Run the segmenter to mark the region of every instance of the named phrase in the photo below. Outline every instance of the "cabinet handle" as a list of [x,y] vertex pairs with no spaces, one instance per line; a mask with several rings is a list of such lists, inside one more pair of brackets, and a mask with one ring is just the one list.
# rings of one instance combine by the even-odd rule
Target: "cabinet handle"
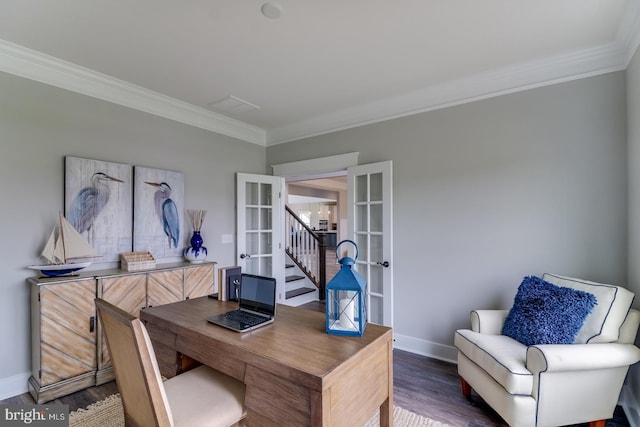
[[90,328],[90,332],[93,333],[95,330],[95,316],[92,316],[91,315],[89,324]]

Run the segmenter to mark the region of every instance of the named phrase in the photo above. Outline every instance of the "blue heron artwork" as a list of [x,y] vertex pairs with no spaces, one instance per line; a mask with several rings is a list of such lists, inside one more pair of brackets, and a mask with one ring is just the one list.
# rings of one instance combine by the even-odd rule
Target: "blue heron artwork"
[[155,210],[159,220],[161,221],[164,232],[168,239],[168,244],[170,247],[177,248],[180,234],[180,219],[176,204],[171,198],[171,188],[168,183],[164,182],[159,183],[145,182],[147,184],[157,188],[154,195],[154,200]]
[[184,245],[183,216],[184,208],[184,175],[179,172],[136,166],[134,170],[134,251],[149,251],[157,258],[176,257],[181,256]]
[[76,230],[81,234],[86,233],[91,244],[92,237],[91,232],[96,218],[102,211],[109,201],[111,192],[108,182],[124,182],[123,180],[110,176],[103,172],[96,172],[91,179],[91,185],[82,188],[73,199],[67,219]]
[[67,220],[87,241],[102,256],[101,261],[118,261],[120,253],[130,251],[132,247],[132,185],[133,167],[129,165],[67,156],[65,160],[65,216]]

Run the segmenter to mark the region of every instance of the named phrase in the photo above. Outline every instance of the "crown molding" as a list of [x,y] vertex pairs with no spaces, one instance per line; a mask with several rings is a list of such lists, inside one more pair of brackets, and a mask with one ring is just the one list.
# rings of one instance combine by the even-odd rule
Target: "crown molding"
[[618,42],[541,60],[524,63],[437,85],[429,86],[414,92],[347,109],[268,131],[267,136],[268,146],[352,128],[360,126],[431,111],[526,90],[626,69],[628,63],[626,51],[620,48]]
[[440,109],[526,90],[613,72],[626,69],[640,45],[640,0],[627,0],[622,20],[614,41],[609,44],[495,70],[467,78],[427,87],[405,95],[384,99],[376,102],[347,109],[287,126],[269,130],[267,134],[267,145],[270,146],[388,120]]
[[511,66],[462,79],[423,88],[413,92],[342,110],[268,131],[161,94],[27,48],[0,39],[0,71],[72,91],[263,146],[269,146],[411,115],[564,82],[626,69],[640,44],[640,0],[628,0],[623,17],[614,42],[593,48]]
[[0,40],[0,71],[68,90],[148,113],[235,138],[264,146],[266,142],[266,132],[262,129],[158,93],[36,51],[2,40]]
[[625,53],[625,63],[628,66],[632,59],[640,44],[640,1],[636,0],[627,0],[626,8],[624,12],[622,20],[616,35],[616,42]]

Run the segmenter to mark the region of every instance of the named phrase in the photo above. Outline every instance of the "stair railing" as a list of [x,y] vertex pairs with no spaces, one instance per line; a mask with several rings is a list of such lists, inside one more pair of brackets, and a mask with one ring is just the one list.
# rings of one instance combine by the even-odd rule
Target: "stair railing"
[[285,206],[286,210],[285,219],[285,229],[288,234],[286,238],[285,251],[302,271],[319,289],[319,296],[320,300],[324,300],[325,296],[326,276],[326,250],[325,235],[316,233],[301,220],[296,213],[291,210],[288,206]]

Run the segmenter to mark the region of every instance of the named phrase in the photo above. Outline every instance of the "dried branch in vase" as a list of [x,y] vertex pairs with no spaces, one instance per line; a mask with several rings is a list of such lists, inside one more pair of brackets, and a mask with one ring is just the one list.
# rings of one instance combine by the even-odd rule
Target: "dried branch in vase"
[[200,231],[207,212],[206,210],[200,210],[188,209],[187,211],[193,230],[198,232]]

